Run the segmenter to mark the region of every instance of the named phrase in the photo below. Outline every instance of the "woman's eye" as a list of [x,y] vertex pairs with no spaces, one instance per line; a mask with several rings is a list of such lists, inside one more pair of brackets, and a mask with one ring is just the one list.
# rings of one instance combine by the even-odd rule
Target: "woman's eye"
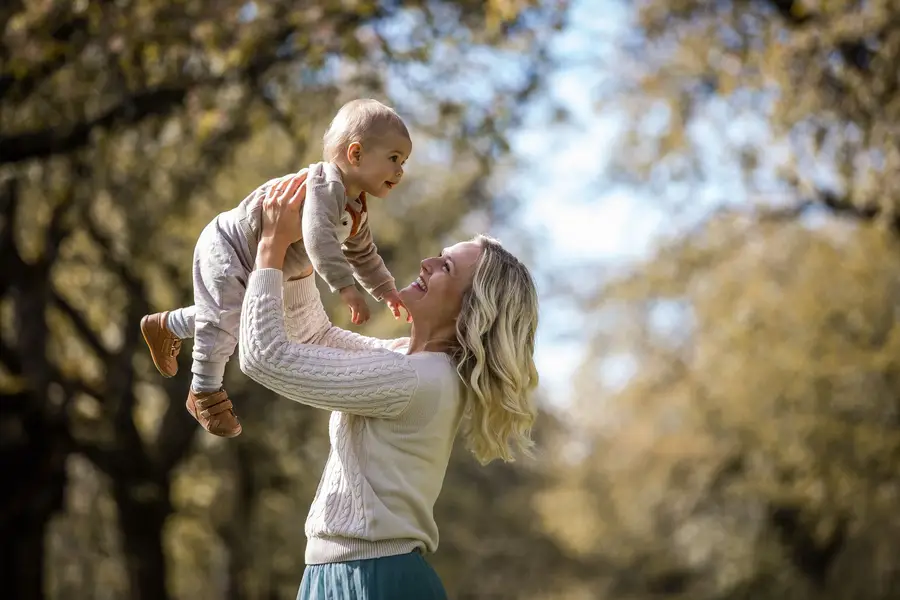
[[443,269],[447,272],[449,273],[450,272],[450,268],[448,263],[444,263],[443,265]]

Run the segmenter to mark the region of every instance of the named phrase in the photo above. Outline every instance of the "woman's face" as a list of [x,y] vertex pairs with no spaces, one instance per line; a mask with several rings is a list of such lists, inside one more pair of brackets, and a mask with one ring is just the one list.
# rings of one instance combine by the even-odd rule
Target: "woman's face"
[[464,294],[471,287],[476,266],[483,250],[480,244],[474,241],[458,243],[442,251],[440,256],[427,258],[422,261],[419,276],[409,285],[398,292],[415,323],[435,328],[453,323],[459,314]]

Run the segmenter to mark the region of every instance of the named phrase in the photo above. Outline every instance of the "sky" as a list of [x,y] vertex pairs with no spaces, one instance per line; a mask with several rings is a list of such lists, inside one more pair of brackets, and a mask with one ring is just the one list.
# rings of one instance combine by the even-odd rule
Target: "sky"
[[[696,224],[715,208],[749,206],[764,197],[769,204],[785,197],[775,178],[778,166],[788,159],[787,141],[774,139],[765,114],[726,99],[710,97],[692,120],[687,134],[697,150],[704,177],[690,188],[669,187],[661,192],[670,201],[680,202],[677,217],[664,211],[664,204],[643,185],[627,186],[604,175],[609,159],[621,151],[619,134],[625,130],[625,117],[607,103],[601,110],[596,99],[601,89],[608,95],[617,85],[615,70],[604,66],[622,64],[617,54],[631,32],[632,4],[618,0],[572,0],[567,27],[554,41],[552,51],[560,66],[549,79],[548,95],[569,110],[571,121],[548,128],[538,103],[533,119],[513,135],[511,147],[519,168],[507,182],[511,192],[523,197],[525,208],[517,225],[542,241],[539,252],[533,252],[541,302],[541,320],[537,341],[536,360],[546,398],[554,405],[564,407],[572,396],[570,383],[586,352],[584,332],[590,329],[589,318],[548,280],[549,273],[585,288],[651,255],[664,233],[667,238]],[[749,188],[736,150],[743,146],[765,148]],[[603,365],[603,379],[614,386],[623,384],[633,368],[627,360]],[[677,306],[670,315],[659,315],[667,320],[679,319]],[[516,251],[515,235],[502,240]],[[754,189],[759,196],[749,197],[748,188]],[[768,97],[760,90],[758,100]]]
[[[616,44],[628,29],[628,14],[622,4],[613,0],[574,0],[568,26],[554,44],[553,53],[562,65],[549,81],[549,94],[569,111],[572,121],[549,130],[537,115],[532,126],[526,125],[512,137],[512,151],[521,165],[512,178],[516,191],[527,190],[523,198],[525,208],[519,222],[513,224],[535,234],[542,244],[534,259],[540,287],[541,309],[536,358],[543,389],[553,405],[566,405],[571,393],[570,382],[585,353],[585,342],[579,307],[553,291],[545,276],[549,271],[588,286],[598,275],[582,265],[590,261],[602,265],[626,264],[648,255],[667,217],[643,200],[640,190],[626,188],[603,179],[603,165],[616,150],[617,133],[624,127],[620,116],[598,111],[593,92],[611,76],[601,66],[616,53]],[[578,269],[580,264],[585,273],[566,273],[567,269]],[[516,239],[502,240],[515,250]]]
[[[614,58],[629,28],[630,7],[621,0],[571,0],[567,25],[552,41],[551,52],[559,67],[551,74],[545,92],[526,111],[530,117],[509,136],[515,170],[498,169],[497,196],[508,193],[522,201],[524,210],[517,211],[518,219],[488,233],[495,235],[514,253],[529,257],[538,284],[541,310],[535,360],[547,400],[564,407],[570,397],[569,383],[586,349],[578,305],[562,291],[554,289],[551,278],[563,277],[576,285],[581,277],[591,284],[597,280],[597,265],[620,265],[646,255],[666,216],[643,203],[640,190],[624,188],[602,179],[604,164],[616,149],[616,136],[624,124],[620,115],[598,111],[594,98],[597,86],[609,83],[613,75],[602,66]],[[426,86],[429,93],[473,106],[484,106],[497,90],[520,88],[523,71],[522,55],[487,48],[482,52],[469,48],[464,60],[455,61],[456,46],[449,46],[433,62],[448,62],[458,69],[448,79],[435,78],[435,65],[393,65],[385,81],[398,112],[427,122],[435,103],[422,101],[417,87]],[[420,15],[413,10],[383,23],[378,32],[400,48],[414,37]],[[548,99],[564,107],[572,118],[561,124],[547,125]],[[541,241],[537,253],[530,246],[534,238]],[[485,71],[492,73],[489,82],[483,77]],[[420,160],[421,151],[410,162]]]
[[[726,101],[713,99],[703,107],[703,118],[692,119],[688,134],[702,151],[699,157],[706,178],[704,184],[679,191],[674,185],[662,192],[671,199],[686,197],[688,213],[679,213],[677,223],[645,186],[619,183],[604,175],[609,159],[621,150],[619,138],[626,125],[625,116],[609,105],[598,108],[597,95],[617,89],[616,71],[605,66],[623,64],[619,53],[635,30],[631,27],[634,5],[623,0],[570,0],[569,15],[563,31],[554,35],[550,49],[557,65],[546,84],[545,93],[526,108],[527,119],[510,135],[514,172],[498,168],[496,194],[510,194],[523,202],[515,220],[491,232],[513,251],[530,259],[538,284],[541,310],[536,359],[545,397],[555,406],[565,407],[571,397],[570,383],[585,354],[590,319],[566,290],[558,288],[558,279],[588,291],[602,280],[649,256],[663,233],[670,235],[704,217],[716,205],[746,202],[740,166],[726,155],[730,146],[767,144],[766,158],[774,165],[783,158],[771,141],[764,116],[738,111]],[[386,85],[398,111],[423,123],[436,116],[436,102],[424,100],[419,90],[482,110],[491,110],[493,93],[519,89],[524,72],[521,53],[469,47],[464,59],[454,43],[436,47],[433,61],[426,65],[395,64],[388,67]],[[418,11],[407,11],[379,25],[378,33],[400,49],[412,43],[422,25]],[[620,383],[630,369],[626,361],[604,367],[603,377]],[[564,122],[547,124],[553,104],[564,106],[570,118]],[[452,151],[432,138],[430,151]],[[438,64],[453,67],[445,78]],[[764,164],[760,171],[771,173],[775,170]]]

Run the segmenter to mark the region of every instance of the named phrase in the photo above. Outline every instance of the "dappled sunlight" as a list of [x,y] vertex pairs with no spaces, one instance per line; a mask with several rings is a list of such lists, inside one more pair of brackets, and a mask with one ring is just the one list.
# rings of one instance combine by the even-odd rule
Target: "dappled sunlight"
[[[368,201],[372,237],[400,288],[416,279],[423,259],[479,232],[495,235],[533,271],[540,297],[535,457],[481,467],[458,439],[433,513],[440,532],[438,551],[428,557],[452,597],[462,600],[896,600],[900,595],[900,174],[900,5],[896,2],[569,0],[287,2],[133,0],[121,2],[27,2],[0,9],[4,58],[0,73],[0,430],[7,491],[0,500],[3,574],[8,597],[25,600],[266,600],[295,598],[304,570],[305,522],[329,453],[329,413],[283,399],[246,378],[233,357],[224,380],[245,428],[234,440],[207,435],[185,410],[192,347],[186,340],[174,378],[161,378],[141,338],[140,316],[190,303],[193,251],[202,227],[265,182],[322,160],[322,135],[338,107],[351,98],[374,97],[394,107],[407,124],[414,147],[397,191]],[[379,338],[407,336],[410,328],[369,297],[372,320],[355,327],[340,300],[319,282],[333,324]]]

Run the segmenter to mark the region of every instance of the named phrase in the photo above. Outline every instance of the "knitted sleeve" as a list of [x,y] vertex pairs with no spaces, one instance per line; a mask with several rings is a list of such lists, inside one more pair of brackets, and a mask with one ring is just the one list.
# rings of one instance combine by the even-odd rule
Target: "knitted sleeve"
[[[405,410],[418,386],[418,376],[408,357],[389,350],[382,345],[368,345],[367,338],[346,332],[353,338],[334,331],[321,304],[311,276],[288,287],[291,315],[292,339],[288,339],[285,323],[283,273],[276,269],[261,269],[251,273],[242,309],[240,335],[240,365],[243,372],[262,385],[292,400],[318,408],[373,417],[390,418],[398,416]],[[342,340],[346,346],[341,349],[318,345],[325,338]],[[347,345],[357,345],[358,349],[346,349]]]
[[397,351],[409,345],[409,337],[385,339],[366,336],[334,326],[331,322],[322,304],[320,295],[314,277],[307,277],[299,280],[288,281],[284,283],[284,302],[285,324],[288,339],[295,342],[325,346],[348,350],[367,350],[381,348]]

